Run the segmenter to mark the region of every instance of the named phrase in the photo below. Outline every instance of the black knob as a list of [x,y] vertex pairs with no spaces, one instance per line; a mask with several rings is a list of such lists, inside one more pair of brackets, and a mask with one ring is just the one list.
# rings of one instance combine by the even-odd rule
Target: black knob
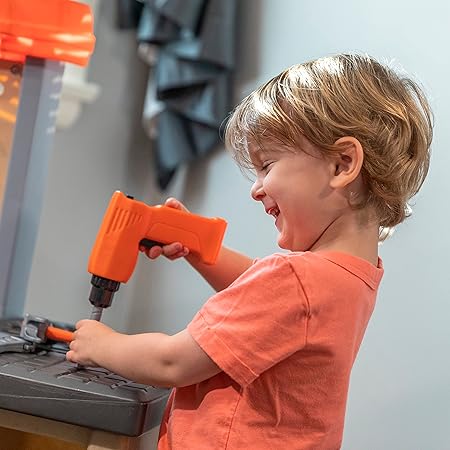
[[91,304],[97,307],[108,308],[111,304],[113,299],[114,293],[118,290],[120,286],[120,282],[97,276],[93,275],[91,281],[92,286],[89,297]]

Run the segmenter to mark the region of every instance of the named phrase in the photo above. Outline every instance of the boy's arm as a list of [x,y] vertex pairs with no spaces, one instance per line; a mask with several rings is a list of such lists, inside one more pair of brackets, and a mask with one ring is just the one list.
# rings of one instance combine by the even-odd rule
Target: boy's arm
[[194,254],[188,254],[185,259],[198,271],[209,284],[218,292],[226,288],[252,265],[253,261],[251,258],[227,247],[222,246],[216,264],[212,265],[203,264]]
[[217,375],[221,370],[198,345],[186,329],[172,336],[160,333],[148,333],[133,335],[127,335],[116,332],[104,324],[90,320],[83,320],[77,323],[74,338],[70,345],[70,350],[66,356],[69,361],[89,366],[100,366],[131,380],[145,384],[167,387],[180,387],[197,383]]

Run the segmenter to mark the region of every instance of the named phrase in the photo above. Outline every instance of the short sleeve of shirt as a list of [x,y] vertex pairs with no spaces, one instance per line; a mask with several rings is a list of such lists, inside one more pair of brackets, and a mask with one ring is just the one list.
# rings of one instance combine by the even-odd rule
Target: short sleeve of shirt
[[242,275],[229,287],[210,298],[196,315],[188,326],[188,331],[194,339],[221,369],[242,386],[248,385],[266,370],[303,348],[306,342],[308,304],[299,277],[299,267],[294,270],[288,259],[279,253],[259,260]]

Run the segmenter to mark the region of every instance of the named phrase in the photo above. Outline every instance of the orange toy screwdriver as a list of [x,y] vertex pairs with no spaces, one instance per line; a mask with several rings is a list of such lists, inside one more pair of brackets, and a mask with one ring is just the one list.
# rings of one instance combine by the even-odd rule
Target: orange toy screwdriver
[[24,339],[31,342],[39,344],[45,343],[48,339],[56,341],[70,343],[73,339],[73,332],[63,329],[55,327],[51,324],[49,320],[41,317],[26,314],[21,327],[20,336]]
[[58,328],[52,326],[48,326],[45,335],[47,339],[52,339],[50,340],[65,342],[70,343],[73,339],[73,332],[64,329]]

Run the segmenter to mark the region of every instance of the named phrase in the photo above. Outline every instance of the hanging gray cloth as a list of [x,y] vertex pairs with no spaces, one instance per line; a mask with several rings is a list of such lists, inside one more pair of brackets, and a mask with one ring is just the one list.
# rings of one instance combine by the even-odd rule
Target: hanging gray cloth
[[116,16],[117,24],[120,29],[129,29],[135,28],[138,26],[143,7],[143,3],[137,0],[117,0],[117,12]]
[[190,162],[209,153],[220,143],[219,129],[231,107],[230,78],[234,64],[236,0],[146,0],[138,28],[138,38],[140,42],[157,48],[157,55],[154,61],[154,71],[149,81],[146,103],[154,105],[148,108],[154,115],[155,124],[153,133],[158,183],[161,189],[165,189],[180,165]]

